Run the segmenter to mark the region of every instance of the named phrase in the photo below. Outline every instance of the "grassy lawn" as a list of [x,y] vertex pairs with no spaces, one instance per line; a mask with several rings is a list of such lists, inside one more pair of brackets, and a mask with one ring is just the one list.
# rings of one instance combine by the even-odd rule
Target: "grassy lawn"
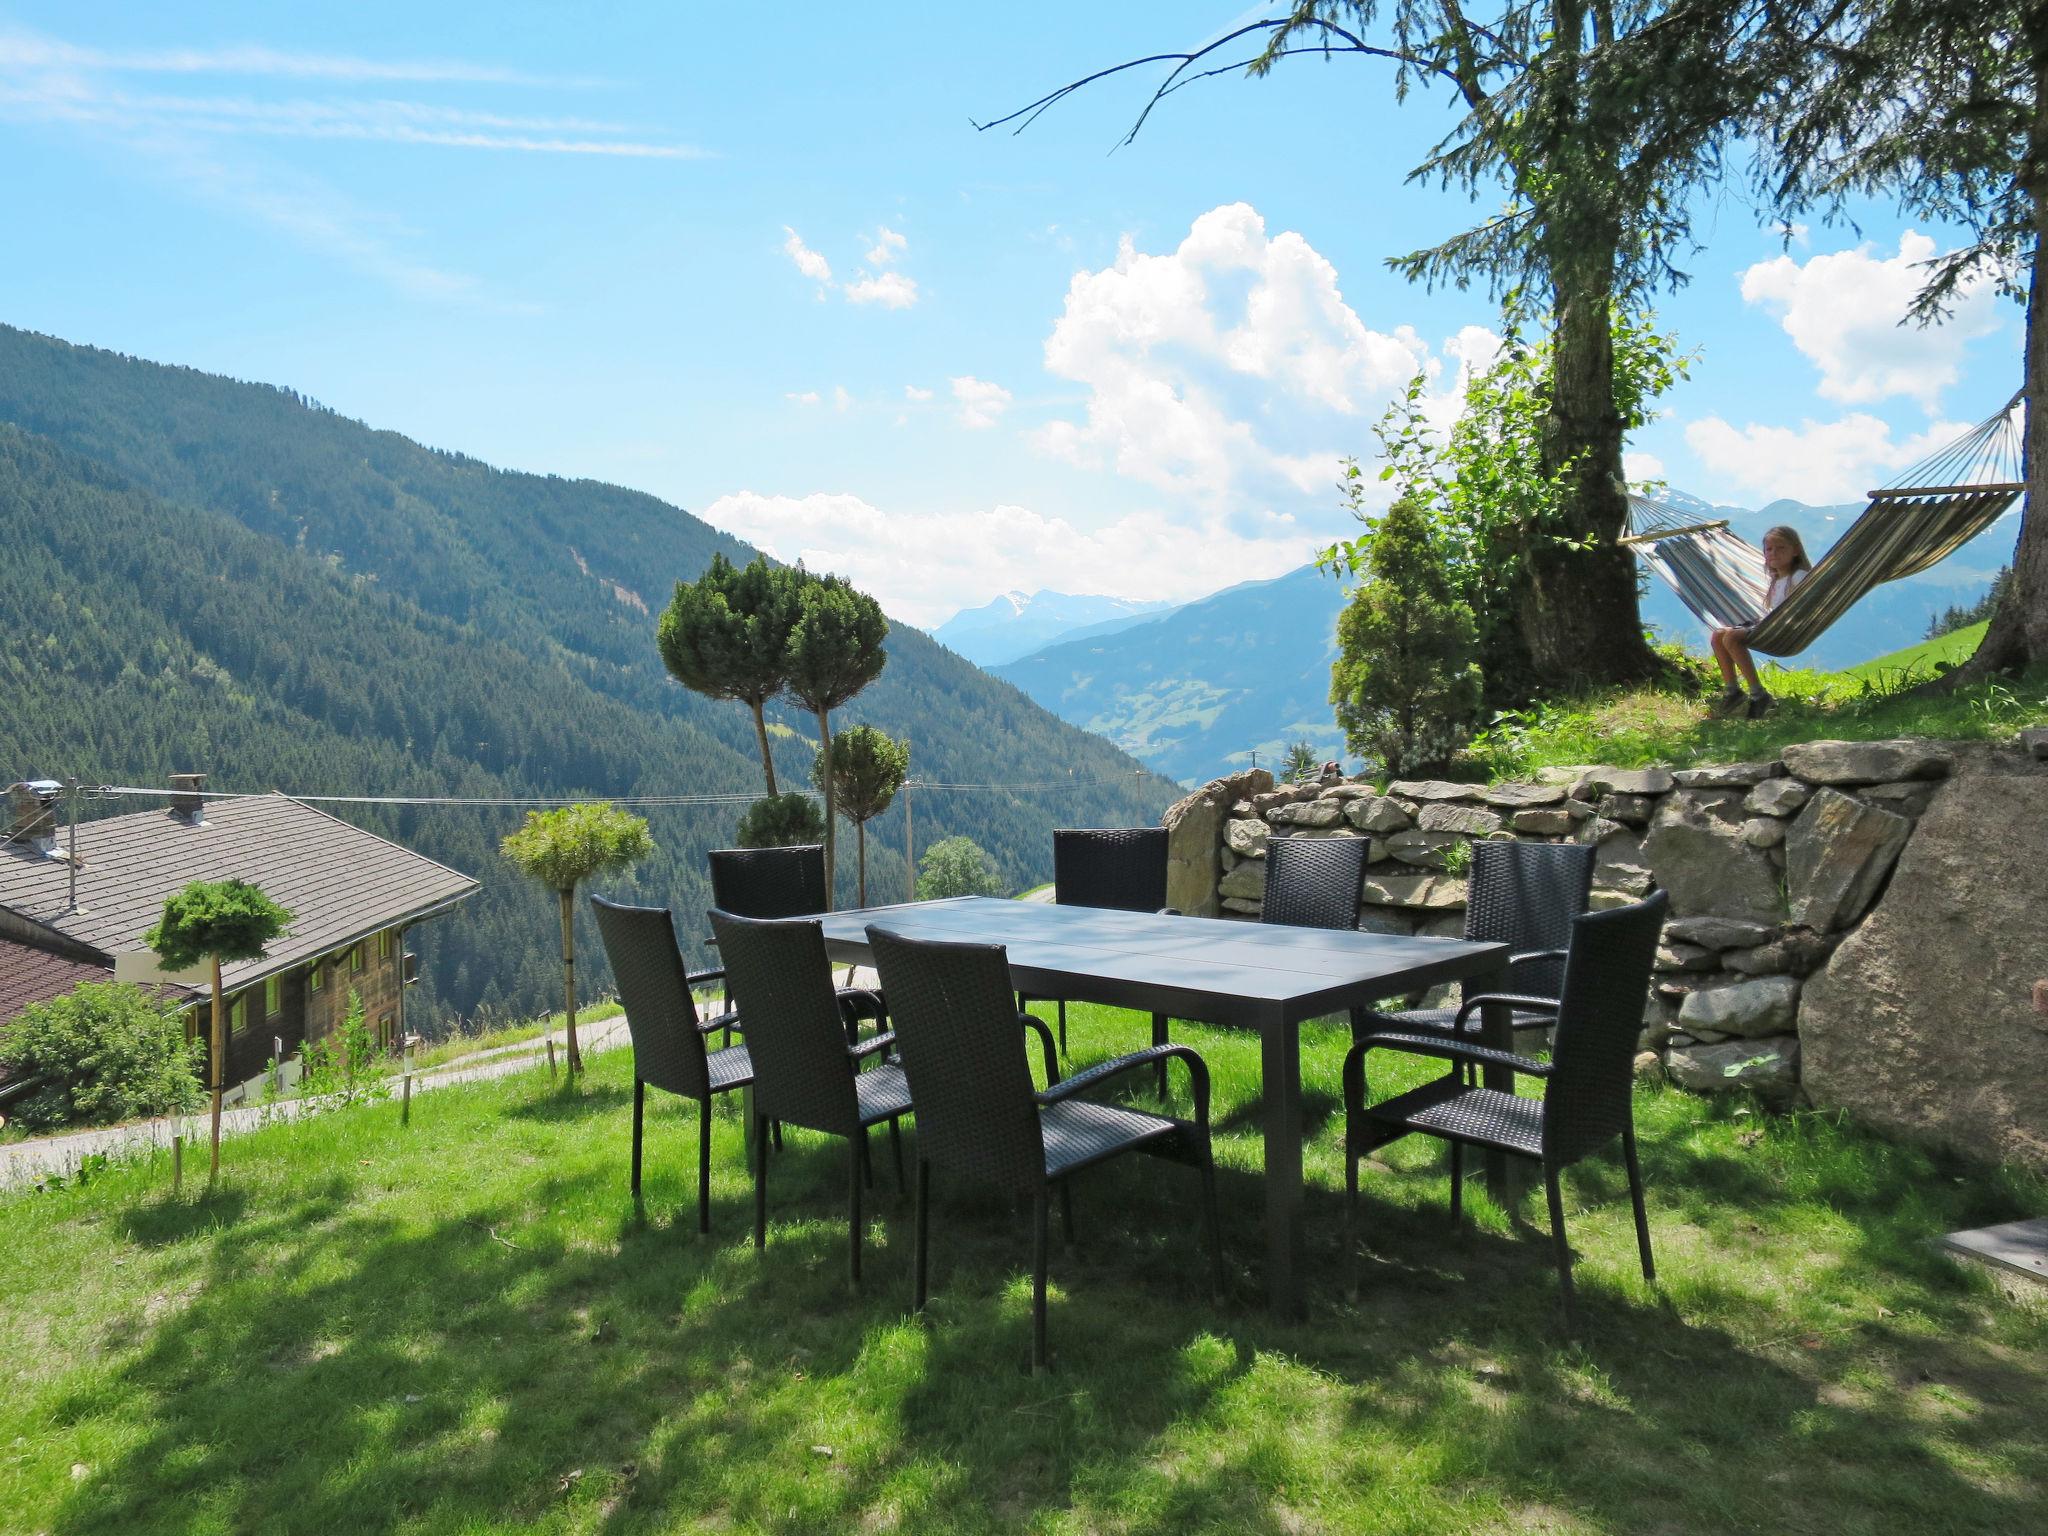
[[[1028,1376],[1028,1222],[1005,1201],[941,1185],[930,1318],[909,1319],[909,1226],[880,1156],[865,1290],[844,1280],[842,1146],[795,1132],[774,1166],[769,1251],[753,1255],[737,1112],[718,1117],[713,1238],[694,1235],[692,1111],[655,1100],[645,1214],[625,1193],[631,1071],[624,1051],[598,1057],[580,1093],[549,1094],[544,1071],[418,1099],[409,1129],[385,1103],[229,1141],[221,1190],[173,1202],[161,1162],[0,1204],[0,1532],[1236,1531],[2009,1533],[2048,1529],[2048,1308],[2016,1306],[1927,1246],[1936,1233],[2048,1210],[2042,1180],[1947,1165],[1810,1114],[1777,1119],[1660,1089],[1638,1099],[1661,1284],[1640,1281],[1620,1168],[1595,1160],[1568,1179],[1585,1323],[1576,1345],[1558,1334],[1540,1198],[1511,1214],[1482,1201],[1462,1236],[1446,1230],[1444,1165],[1433,1147],[1403,1143],[1367,1171],[1369,1251],[1341,1252],[1336,1030],[1313,1031],[1304,1054],[1312,1117],[1309,1321],[1276,1326],[1260,1304],[1255,1042],[1181,1025],[1216,1071],[1230,1287],[1220,1300],[1205,1288],[1187,1170],[1135,1159],[1080,1184],[1078,1249],[1054,1255],[1053,1373]],[[1077,1059],[1137,1044],[1138,1016],[1072,1009]]]
[[1837,673],[1763,666],[1763,680],[1778,702],[1765,719],[1717,718],[1709,713],[1708,699],[1665,689],[1619,690],[1584,699],[1552,702],[1499,719],[1474,744],[1467,761],[1474,776],[1510,778],[1550,766],[1603,764],[1622,767],[1754,761],[1769,758],[1789,743],[1817,739],[1883,739],[1916,735],[1953,740],[2007,740],[2021,727],[2048,722],[2048,667],[2039,667],[2019,679],[1993,679],[1945,694],[1919,695],[1913,687],[1933,677],[1935,659],[1964,660],[1976,643],[1953,635]]

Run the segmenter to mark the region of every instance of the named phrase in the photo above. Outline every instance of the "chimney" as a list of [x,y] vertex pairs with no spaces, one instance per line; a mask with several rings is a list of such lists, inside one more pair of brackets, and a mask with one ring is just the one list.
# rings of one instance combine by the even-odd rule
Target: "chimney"
[[6,842],[24,847],[47,858],[55,852],[55,807],[63,786],[51,780],[32,780],[13,783],[8,790],[9,803]]
[[175,773],[168,776],[171,792],[170,817],[195,827],[205,825],[202,792],[207,776],[203,773]]

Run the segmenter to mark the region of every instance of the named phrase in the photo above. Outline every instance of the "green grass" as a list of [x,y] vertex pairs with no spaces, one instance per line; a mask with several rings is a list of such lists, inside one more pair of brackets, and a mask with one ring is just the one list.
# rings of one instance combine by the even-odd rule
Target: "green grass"
[[[418,1072],[484,1051],[535,1040],[564,1028],[565,1014],[557,1013],[543,1019],[534,1019],[511,1025],[466,1033],[460,1030],[422,1045],[411,1057],[411,1069]],[[578,1028],[619,1015],[623,1010],[615,999],[578,1007]],[[389,1070],[402,1071],[404,1064],[394,1059]]]
[[[929,1319],[909,1318],[908,1215],[881,1172],[864,1290],[844,1281],[842,1146],[797,1132],[774,1164],[769,1249],[752,1253],[738,1115],[720,1112],[714,1151],[714,1237],[694,1235],[692,1111],[655,1096],[644,1216],[625,1193],[631,1069],[623,1052],[599,1056],[579,1093],[550,1093],[541,1072],[416,1099],[410,1128],[384,1103],[230,1140],[219,1192],[171,1199],[163,1161],[0,1202],[0,1531],[17,1532],[1129,1531],[2007,1533],[2048,1528],[2048,1309],[2015,1306],[1928,1247],[1940,1231],[2039,1213],[2048,1195],[2040,1179],[1950,1165],[1809,1114],[1769,1119],[1737,1105],[1646,1088],[1637,1101],[1662,1282],[1639,1279],[1621,1171],[1596,1159],[1567,1180],[1585,1319],[1580,1343],[1559,1335],[1540,1200],[1507,1213],[1482,1200],[1462,1235],[1447,1230],[1441,1154],[1404,1143],[1367,1172],[1367,1252],[1343,1253],[1335,1088],[1342,1032],[1316,1028],[1304,1045],[1310,1114],[1309,1319],[1276,1326],[1259,1301],[1257,1041],[1182,1025],[1215,1069],[1230,1282],[1218,1299],[1202,1280],[1187,1170],[1134,1158],[1081,1182],[1078,1250],[1054,1256],[1053,1374],[1028,1375],[1028,1226],[1007,1201],[941,1183]],[[1130,1047],[1146,1033],[1139,1016],[1073,1008],[1077,1059]]]
[[1987,620],[1884,655],[1845,670],[1845,675],[1858,678],[1880,679],[1892,674],[1909,674],[1924,677],[1932,675],[1941,664],[1958,665],[1974,654],[1989,627]]
[[1501,717],[1474,742],[1462,765],[1475,776],[1510,778],[1553,766],[1601,764],[1622,767],[1736,762],[1768,759],[1789,743],[1818,739],[1880,739],[1915,736],[1964,741],[2008,739],[2021,727],[2048,722],[2048,667],[2038,667],[2018,679],[1995,678],[1947,693],[1920,694],[1915,686],[1935,676],[1933,662],[1952,636],[1876,660],[1850,672],[1832,673],[1764,665],[1763,680],[1778,702],[1763,720],[1719,718],[1708,709],[1712,695],[1689,695],[1670,688],[1621,689],[1582,699],[1554,701]]

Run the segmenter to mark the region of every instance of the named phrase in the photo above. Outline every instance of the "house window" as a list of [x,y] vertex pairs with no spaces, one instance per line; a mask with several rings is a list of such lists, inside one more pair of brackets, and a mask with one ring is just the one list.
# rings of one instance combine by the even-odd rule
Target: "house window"
[[323,989],[326,966],[322,963],[316,962],[309,968],[309,991],[317,993]]
[[393,1015],[386,1013],[379,1018],[377,1030],[380,1047],[390,1049],[395,1041],[395,1021]]
[[229,1033],[239,1033],[245,1031],[248,1023],[248,993],[244,993],[236,997],[230,1008],[229,1017]]
[[396,935],[394,930],[385,930],[379,933],[379,948],[378,953],[380,961],[388,961],[394,952]]
[[361,972],[365,967],[365,946],[359,943],[349,951],[350,959],[350,969],[352,973]]
[[264,993],[265,1017],[273,1018],[281,1014],[283,1006],[282,989],[282,976],[275,975],[266,979]]

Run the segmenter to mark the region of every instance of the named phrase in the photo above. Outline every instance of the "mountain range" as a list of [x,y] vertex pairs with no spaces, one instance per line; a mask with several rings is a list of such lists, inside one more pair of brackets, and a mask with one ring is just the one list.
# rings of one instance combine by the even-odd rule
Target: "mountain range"
[[1021,658],[1058,639],[1079,638],[1083,633],[1106,633],[1173,605],[1162,601],[1143,601],[1096,595],[1075,595],[1042,590],[1034,593],[1006,592],[979,608],[963,609],[932,632],[934,638],[984,669]]
[[[1276,764],[1289,744],[1306,739],[1322,760],[1346,755],[1327,695],[1336,620],[1344,601],[1343,583],[1308,566],[1274,580],[1244,583],[1175,608],[1084,625],[990,669],[1066,720],[1105,736],[1161,773],[1194,784],[1252,763]],[[1877,588],[1793,664],[1837,670],[1921,640],[1933,616],[1982,596],[1997,569],[2010,559],[2017,514],[2012,514],[1934,570]],[[1783,499],[1759,509],[1715,505],[1681,492],[1664,492],[1660,499],[1705,518],[1724,518],[1754,545],[1769,527],[1782,523],[1799,528],[1816,559],[1862,511],[1861,505],[1811,506]],[[1658,632],[1704,651],[1706,631],[1659,580],[1648,578],[1642,616]],[[992,606],[978,610],[977,641],[990,655],[1002,651],[1008,630]],[[1035,594],[1032,606],[1050,613],[1059,594]]]
[[[754,550],[658,498],[596,482],[508,472],[347,419],[291,391],[148,362],[0,326],[0,779],[76,776],[88,785],[160,786],[172,770],[209,772],[212,788],[343,795],[489,798],[757,794],[763,781],[750,716],[742,706],[689,694],[666,675],[653,639],[672,582],[697,576],[717,551],[744,562]],[[835,718],[910,738],[914,778],[970,787],[913,793],[918,849],[952,833],[973,836],[1012,888],[1049,878],[1053,827],[1153,823],[1176,790],[1102,739],[1072,727],[915,629],[897,625],[883,676]],[[518,807],[344,806],[347,817],[482,880],[480,895],[415,934],[422,964],[419,1016],[524,1015],[557,1005],[559,981],[552,898],[522,881],[496,850],[522,814]],[[607,890],[673,906],[694,961],[704,961],[705,850],[730,844],[740,805],[649,808],[656,853]],[[907,883],[899,808],[872,824],[867,846],[871,900],[897,899]],[[784,789],[807,785],[816,747],[807,714],[772,708],[773,750]],[[594,931],[579,946],[590,991],[609,981]],[[855,861],[849,828],[837,897],[851,904]],[[96,812],[130,811],[148,801],[106,796]]]

